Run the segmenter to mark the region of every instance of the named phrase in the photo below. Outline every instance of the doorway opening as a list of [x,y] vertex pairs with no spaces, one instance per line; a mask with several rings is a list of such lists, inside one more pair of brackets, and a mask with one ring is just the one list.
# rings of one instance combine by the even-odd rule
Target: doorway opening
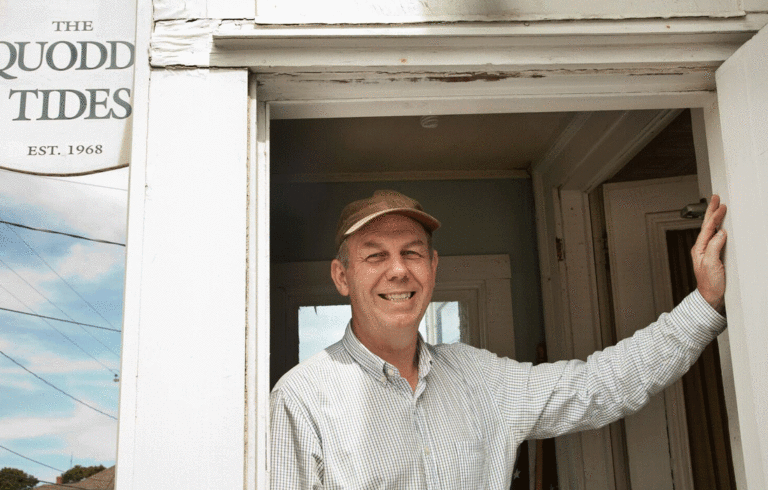
[[[357,117],[318,119],[272,119],[270,127],[272,302],[272,319],[287,312],[275,282],[276,270],[286,264],[327,261],[334,257],[333,238],[338,214],[345,203],[371,195],[374,189],[393,188],[417,199],[445,225],[435,234],[435,248],[442,255],[505,254],[510,256],[512,304],[515,320],[511,333],[517,346],[512,355],[520,361],[535,361],[536,346],[546,339],[536,225],[536,191],[530,175],[537,165],[555,165],[569,152],[576,158],[610,161],[619,170],[603,177],[613,183],[696,174],[696,158],[692,139],[690,110],[643,111],[564,112],[560,113],[442,115],[425,120],[423,116]],[[271,335],[272,382],[299,360],[301,333],[273,327]],[[624,427],[619,423],[612,430],[616,488],[631,488],[627,446],[638,442],[627,439]],[[339,303],[327,296],[301,306],[320,307]],[[602,348],[619,340],[614,329],[603,333]],[[640,126],[646,131],[641,138],[627,130]],[[328,275],[329,296],[336,296]],[[623,159],[621,166],[611,159]]]

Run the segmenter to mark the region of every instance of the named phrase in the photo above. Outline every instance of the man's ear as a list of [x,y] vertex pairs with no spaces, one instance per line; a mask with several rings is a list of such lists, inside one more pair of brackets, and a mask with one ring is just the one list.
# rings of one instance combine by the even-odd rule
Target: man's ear
[[433,253],[431,266],[433,269],[433,276],[436,275],[437,266],[438,262],[438,254],[436,250],[433,250]]
[[340,260],[334,259],[331,264],[331,276],[338,291],[342,296],[349,296],[349,287],[347,281],[346,270]]

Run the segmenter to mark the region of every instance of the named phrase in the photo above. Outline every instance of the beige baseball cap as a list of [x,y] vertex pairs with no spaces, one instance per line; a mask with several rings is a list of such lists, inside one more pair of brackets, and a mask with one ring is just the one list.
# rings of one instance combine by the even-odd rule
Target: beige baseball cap
[[363,199],[350,203],[342,210],[338,224],[335,240],[337,250],[343,241],[349,236],[377,217],[387,214],[399,214],[412,218],[424,226],[427,231],[431,233],[440,227],[440,222],[424,211],[422,206],[415,200],[393,190],[376,190],[372,197]]

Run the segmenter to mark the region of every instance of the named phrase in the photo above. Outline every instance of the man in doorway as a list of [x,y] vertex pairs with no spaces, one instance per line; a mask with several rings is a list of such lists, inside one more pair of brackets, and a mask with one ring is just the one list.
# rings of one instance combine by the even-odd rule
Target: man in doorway
[[338,291],[351,299],[352,317],[342,340],[291,370],[276,385],[271,396],[271,477],[273,489],[509,489],[518,446],[525,440],[549,438],[571,432],[600,427],[640,409],[654,395],[683,375],[708,343],[725,328],[724,307],[725,274],[720,255],[726,239],[724,230],[717,231],[727,210],[714,195],[708,207],[701,232],[692,251],[698,288],[672,311],[632,337],[589,357],[586,362],[576,360],[531,366],[462,344],[431,346],[424,342],[417,329],[433,294],[439,254],[432,248],[432,233],[441,225],[414,200],[394,191],[378,191],[370,198],[354,202],[343,209],[336,234],[337,258],[332,262],[331,275]]

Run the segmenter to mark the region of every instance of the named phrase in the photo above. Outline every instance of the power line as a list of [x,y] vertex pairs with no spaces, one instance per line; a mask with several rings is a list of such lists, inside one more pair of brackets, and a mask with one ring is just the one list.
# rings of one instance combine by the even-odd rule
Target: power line
[[30,230],[49,233],[67,236],[70,237],[94,242],[108,244],[121,246],[125,247],[125,244],[116,242],[99,239],[96,239],[78,235],[47,229],[42,228],[38,228],[11,222],[3,220],[0,220],[0,223]]
[[[107,370],[116,375],[119,373],[111,369],[99,360],[62,332],[45,319],[42,320],[51,328],[58,333],[84,353],[95,361]],[[0,283],[0,287],[13,297],[15,299],[27,308],[33,311],[30,307],[1,284]]]
[[89,302],[67,281],[38,253],[34,247],[33,247],[12,228],[8,225],[5,226],[14,233],[27,247],[31,251],[60,279],[84,302],[98,315],[108,324],[114,328],[114,326]]
[[28,369],[20,363],[9,356],[0,349],[0,354],[8,359],[15,364],[45,383],[68,397],[81,404],[99,413],[115,420],[118,419],[114,416],[102,411],[92,406],[62,390],[38,375]]
[[[7,264],[0,258],[0,262],[30,287],[34,290],[50,304],[58,310],[65,316],[74,322],[74,319],[63,310],[59,306],[55,304],[34,286],[25,279],[17,272]],[[114,355],[119,358],[119,355],[110,349],[102,342],[81,326],[80,328]],[[29,310],[34,311],[26,305]],[[11,292],[6,289],[6,291]]]
[[45,464],[23,455],[6,447],[0,444],[0,448],[4,449],[16,455],[33,462],[46,467],[62,473],[64,473],[64,471]]
[[[22,237],[12,228],[8,225],[5,226],[14,233],[27,247],[31,251],[64,283],[89,307],[109,325],[114,328],[114,326],[89,302],[67,281]],[[119,355],[93,335],[86,331],[86,332],[106,349],[119,358]]]
[[113,190],[123,192],[127,192],[127,188],[115,187],[106,185],[90,183],[91,182],[84,182],[68,180],[66,177],[62,178],[56,177],[44,176],[45,179],[50,180],[71,184],[82,185]]
[[[121,333],[121,330],[105,327],[83,323],[52,317],[42,315],[34,313],[25,312],[11,309],[3,307],[0,307],[0,310],[15,313],[57,321],[95,328],[114,332]],[[3,288],[7,291],[7,289]]]

